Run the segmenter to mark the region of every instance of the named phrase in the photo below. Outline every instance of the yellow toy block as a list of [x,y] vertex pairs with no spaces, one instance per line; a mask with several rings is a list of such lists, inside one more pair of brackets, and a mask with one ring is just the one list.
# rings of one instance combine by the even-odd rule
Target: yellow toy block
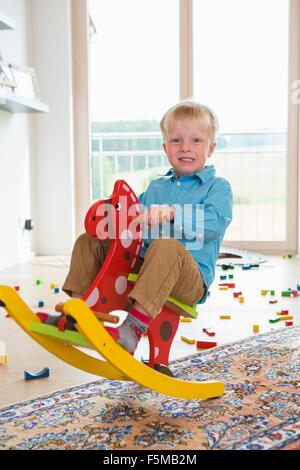
[[219,290],[225,290],[223,291],[228,290],[228,286],[223,286],[219,287]]
[[0,364],[7,364],[8,362],[8,355],[6,353],[6,346],[4,341],[0,341]]
[[56,283],[51,283],[50,286],[51,289],[57,288],[58,286],[58,284]]
[[0,355],[0,364],[4,365],[8,363],[8,355],[6,354],[4,355]]
[[231,316],[229,315],[220,315],[220,319],[225,319],[223,320],[227,319],[231,319]]
[[262,295],[266,296],[269,291],[270,290],[261,290],[261,295]]
[[293,320],[294,316],[293,318],[293,315],[285,315],[280,317],[280,321],[289,320]]
[[255,324],[254,326],[253,324],[253,333],[259,333],[259,325]]
[[190,339],[183,336],[181,336],[181,340],[189,344],[195,344],[196,340],[194,339]]
[[244,303],[244,299],[245,300],[243,296],[240,296],[238,297],[239,303]]
[[192,322],[192,319],[187,317],[181,317],[180,320],[180,322],[184,323],[188,323]]

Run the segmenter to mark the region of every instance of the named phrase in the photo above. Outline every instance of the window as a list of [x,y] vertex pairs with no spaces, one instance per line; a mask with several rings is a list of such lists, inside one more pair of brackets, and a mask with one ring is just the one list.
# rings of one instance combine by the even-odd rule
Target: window
[[93,35],[90,46],[91,78],[92,148],[92,192],[94,200],[112,193],[113,182],[118,178],[126,179],[134,188],[137,193],[141,193],[153,177],[168,169],[168,162],[162,150],[162,144],[159,126],[159,121],[166,109],[178,101],[179,91],[179,2],[175,0],[109,0],[90,0],[90,12],[97,34]]
[[95,31],[90,42],[90,67],[91,81],[89,91],[92,115],[92,199],[110,195],[115,178],[125,178],[138,193],[144,190],[150,179],[165,171],[169,165],[161,149],[159,121],[166,109],[181,99],[192,97],[214,109],[219,118],[221,127],[218,142],[218,148],[211,161],[216,167],[217,173],[230,181],[234,194],[234,219],[225,237],[229,245],[252,249],[263,249],[272,251],[296,248],[297,222],[297,150],[298,128],[297,106],[293,106],[290,99],[293,80],[298,79],[299,55],[297,20],[300,14],[299,0],[180,0],[89,0],[89,9]]
[[214,108],[220,120],[220,135],[218,148],[214,160],[218,172],[230,181],[234,192],[234,217],[227,234],[228,239],[251,241],[285,241],[287,234],[287,162],[288,70],[289,0],[242,0],[195,0],[193,4],[194,98]]

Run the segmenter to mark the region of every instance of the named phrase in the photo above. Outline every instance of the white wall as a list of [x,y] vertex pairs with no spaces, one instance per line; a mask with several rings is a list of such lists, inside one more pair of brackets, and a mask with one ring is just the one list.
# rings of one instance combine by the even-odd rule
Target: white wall
[[35,250],[37,254],[49,255],[69,253],[72,247],[74,228],[73,203],[73,147],[72,124],[72,87],[71,21],[70,0],[27,0],[31,6],[33,66],[38,72],[39,86],[42,100],[50,106],[50,113],[35,118],[35,152],[34,156],[35,186],[34,207],[36,231]]
[[[22,114],[13,114],[0,110],[0,241],[0,269],[14,264],[30,256],[30,234],[21,230],[19,226],[19,218],[31,218],[30,197],[30,182],[29,178],[30,170],[31,138],[30,140],[31,120],[30,115]],[[0,30],[0,51],[5,61],[16,64],[24,65],[29,63],[28,44],[27,11],[27,0],[0,0],[0,11],[16,20],[17,25],[16,30]]]
[[[50,112],[46,114],[13,114],[0,110],[0,269],[30,258],[32,248],[37,254],[58,254],[69,253],[73,244],[74,223],[73,208],[73,157],[71,63],[71,27],[70,0],[4,0],[0,0],[0,11],[16,20],[16,29],[12,31],[0,30],[0,51],[5,61],[24,66],[33,66],[36,71],[42,101],[50,106]],[[34,218],[35,231],[29,233],[20,229],[19,219]]]

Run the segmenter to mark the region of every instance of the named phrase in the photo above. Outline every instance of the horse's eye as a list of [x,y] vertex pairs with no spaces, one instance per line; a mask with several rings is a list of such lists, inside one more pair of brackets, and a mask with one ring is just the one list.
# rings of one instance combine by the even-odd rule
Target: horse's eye
[[121,204],[120,203],[116,203],[115,206],[116,211],[120,211],[121,209]]

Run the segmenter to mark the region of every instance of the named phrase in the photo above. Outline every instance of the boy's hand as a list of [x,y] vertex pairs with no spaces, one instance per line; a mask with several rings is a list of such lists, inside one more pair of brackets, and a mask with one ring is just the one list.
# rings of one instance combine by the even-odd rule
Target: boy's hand
[[136,218],[134,220],[135,223],[147,223],[149,227],[153,225],[160,225],[165,221],[169,222],[173,221],[175,217],[176,209],[173,207],[153,205],[150,207],[140,215]]

